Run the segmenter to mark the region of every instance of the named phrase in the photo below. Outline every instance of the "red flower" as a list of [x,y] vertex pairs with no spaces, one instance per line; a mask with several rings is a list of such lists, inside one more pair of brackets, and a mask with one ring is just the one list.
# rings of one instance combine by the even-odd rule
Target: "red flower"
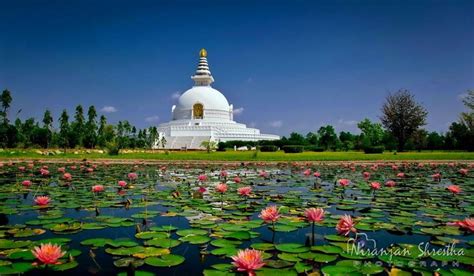
[[396,184],[396,182],[392,180],[389,180],[384,184],[388,187],[394,187]]
[[275,205],[271,206],[270,206],[262,210],[259,216],[261,218],[266,222],[276,222],[280,217],[279,211]]
[[371,189],[376,190],[380,189],[381,188],[381,184],[378,182],[371,182],[370,185]]
[[207,180],[207,175],[202,174],[198,176],[198,181],[203,182]]
[[35,199],[35,203],[40,206],[44,206],[48,205],[51,200],[50,199],[48,196],[37,196]]
[[220,193],[225,193],[227,191],[228,187],[225,183],[220,183],[216,185],[216,191]]
[[455,222],[453,223],[448,223],[448,225],[456,225],[462,228],[471,231],[469,232],[474,232],[474,218],[465,218],[464,220]]
[[304,214],[308,221],[313,222],[321,222],[324,218],[324,209],[320,208],[310,208],[305,210]]
[[135,180],[139,177],[138,176],[136,173],[130,172],[132,173],[128,173],[128,176],[129,180]]
[[447,188],[448,190],[454,194],[458,194],[459,193],[462,191],[460,187],[456,185],[449,185]]
[[235,177],[234,177],[233,181],[236,183],[240,183],[241,182],[241,178],[237,176]]
[[468,169],[463,168],[459,170],[459,172],[462,176],[466,176],[468,173]]
[[50,243],[46,244],[41,244],[40,247],[36,247],[32,250],[32,254],[40,261],[44,264],[48,265],[49,264],[59,264],[61,263],[57,261],[66,253],[61,251],[61,246],[55,245],[54,245]]
[[311,174],[311,169],[307,169],[302,173],[306,176],[312,175]]
[[355,224],[353,220],[350,215],[344,214],[340,219],[336,227],[338,234],[346,236],[351,232],[356,232],[356,229],[354,228]]
[[440,181],[442,176],[441,175],[440,173],[436,173],[432,175],[433,180],[436,181]]
[[23,186],[27,187],[31,186],[32,182],[29,180],[24,180],[22,183]]
[[67,181],[71,181],[72,179],[72,175],[69,173],[64,173],[63,175],[63,179]]
[[405,173],[401,172],[400,171],[397,175],[398,178],[404,178],[405,177]]
[[254,270],[258,269],[264,266],[265,264],[262,257],[262,251],[251,249],[246,249],[244,250],[239,250],[236,256],[230,257],[235,261],[231,263],[238,269],[236,271],[247,272],[248,276],[254,276],[255,274]]
[[242,187],[237,189],[238,193],[242,196],[249,196],[252,190],[253,189],[249,186],[245,186],[247,187]]
[[322,175],[318,172],[316,172],[312,175],[315,177],[319,177],[318,178]]
[[124,188],[127,184],[127,182],[122,180],[120,181],[118,181],[118,185],[122,188]]
[[350,184],[350,180],[348,179],[339,179],[338,181],[339,185],[343,186],[344,187],[348,186]]
[[92,187],[92,192],[98,193],[99,192],[103,192],[104,190],[104,186],[102,185],[95,185],[93,186]]

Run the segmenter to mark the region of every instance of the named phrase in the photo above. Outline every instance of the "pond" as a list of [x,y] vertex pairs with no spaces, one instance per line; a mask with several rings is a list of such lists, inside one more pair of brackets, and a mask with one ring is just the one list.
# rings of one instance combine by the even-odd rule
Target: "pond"
[[472,275],[474,262],[474,220],[468,218],[474,215],[474,180],[471,163],[327,163],[282,163],[274,164],[252,163],[210,164],[204,162],[184,164],[175,163],[149,164],[138,162],[131,164],[79,161],[44,163],[37,161],[13,163],[6,161],[0,163],[0,274],[54,275],[67,273],[71,275],[238,275],[306,275],[311,273],[329,275],[433,275],[434,270],[443,275]]

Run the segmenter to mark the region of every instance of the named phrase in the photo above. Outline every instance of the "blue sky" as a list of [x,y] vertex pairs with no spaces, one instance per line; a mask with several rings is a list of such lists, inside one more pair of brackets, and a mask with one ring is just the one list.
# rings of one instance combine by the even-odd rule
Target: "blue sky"
[[337,131],[357,129],[355,123],[366,117],[378,121],[381,105],[388,92],[404,88],[410,90],[429,111],[427,130],[445,131],[464,109],[460,99],[467,89],[474,89],[474,1],[222,1],[23,1],[0,1],[0,88],[12,91],[14,99],[11,117],[21,108],[20,118],[35,117],[40,120],[45,109],[51,109],[56,120],[64,107],[72,114],[77,104],[96,106],[112,123],[126,119],[140,128],[168,121],[171,117],[171,107],[177,95],[192,87],[191,76],[197,66],[199,49],[208,49],[210,67],[216,81],[213,86],[222,92],[240,113],[235,116],[236,120],[259,128],[264,132],[286,135],[293,131],[305,133],[317,130],[321,125],[333,124]]

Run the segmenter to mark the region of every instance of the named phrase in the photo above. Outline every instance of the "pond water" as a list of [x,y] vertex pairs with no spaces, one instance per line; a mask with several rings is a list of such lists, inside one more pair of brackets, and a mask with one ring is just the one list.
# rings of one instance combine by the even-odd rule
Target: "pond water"
[[[455,163],[420,164],[416,163],[344,164],[224,164],[124,164],[92,163],[84,161],[62,163],[0,162],[0,274],[54,275],[67,273],[71,275],[226,275],[239,274],[231,263],[238,250],[252,248],[263,251],[264,267],[255,271],[259,275],[305,275],[311,273],[330,275],[421,275],[432,275],[434,270],[443,275],[472,275],[474,262],[474,225],[452,224],[474,216],[474,181],[471,164]],[[30,252],[34,247],[49,243],[59,245],[65,254],[54,264],[45,265]],[[315,240],[312,245],[312,223],[307,221],[304,211],[312,207],[325,209],[324,219],[314,225]],[[335,229],[343,214],[351,216],[356,226],[346,237]],[[261,210],[273,205],[277,206],[280,216],[275,224],[264,222],[259,216]],[[250,196],[242,195],[236,190],[242,187],[251,187]],[[40,196],[46,196],[51,200],[45,205],[34,202]],[[227,190],[221,194],[215,186],[220,183],[227,183]],[[340,185],[340,179],[349,179],[348,186]],[[396,182],[392,188],[385,184],[390,180]],[[379,182],[381,187],[371,186],[371,182]],[[456,185],[460,192],[448,189]]]

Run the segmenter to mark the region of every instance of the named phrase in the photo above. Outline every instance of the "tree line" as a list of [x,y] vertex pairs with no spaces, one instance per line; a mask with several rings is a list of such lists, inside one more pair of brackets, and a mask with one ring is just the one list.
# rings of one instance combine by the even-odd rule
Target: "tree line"
[[463,102],[469,111],[460,113],[459,120],[451,124],[447,132],[441,133],[434,131],[430,132],[422,128],[426,123],[427,111],[422,105],[416,102],[413,95],[408,90],[401,90],[393,94],[388,95],[381,109],[380,122],[373,122],[368,119],[361,120],[357,125],[361,132],[359,135],[343,131],[338,134],[332,125],[321,126],[316,132],[310,132],[305,135],[294,132],[287,137],[283,137],[279,140],[273,141],[248,142],[242,141],[230,141],[218,144],[220,149],[245,146],[275,146],[281,148],[285,146],[296,145],[304,146],[305,150],[314,151],[323,151],[328,150],[339,151],[376,149],[377,150],[396,150],[400,151],[409,150],[474,150],[474,91],[468,91]]
[[[99,118],[96,109],[92,104],[87,110],[87,114],[84,114],[84,109],[81,105],[77,105],[72,119],[66,110],[63,110],[57,121],[59,127],[57,129],[53,127],[54,118],[49,110],[45,110],[43,117],[41,121],[36,121],[35,118],[29,118],[23,121],[17,117],[12,123],[9,119],[8,115],[12,100],[11,92],[6,89],[2,93],[0,98],[2,109],[0,113],[0,147],[5,148],[62,148],[66,149],[75,148],[111,148],[115,149],[128,148],[150,148],[154,145],[158,138],[158,132],[155,126],[142,129],[138,129],[127,121],[120,121],[114,125],[108,123],[106,118],[103,114]],[[165,143],[164,139],[161,142]]]
[[[287,137],[283,137],[279,140],[273,141],[248,142],[244,141],[231,141],[219,144],[220,148],[249,145],[274,145],[278,147],[290,145],[301,145],[310,150],[363,150],[380,147],[386,150],[474,150],[474,90],[469,90],[463,101],[468,111],[460,113],[459,120],[451,124],[448,131],[444,133],[434,132],[429,132],[421,127],[426,124],[427,110],[420,104],[416,102],[414,97],[408,90],[401,90],[388,96],[381,109],[380,122],[373,122],[368,119],[361,120],[357,125],[362,133],[356,134],[343,131],[337,134],[334,127],[330,125],[322,126],[315,132],[310,132],[305,135],[294,132]],[[94,105],[88,107],[86,115],[82,106],[78,104],[72,118],[64,109],[57,120],[58,128],[53,127],[54,119],[50,111],[46,109],[41,121],[37,121],[33,118],[29,118],[23,121],[17,117],[12,123],[8,115],[12,100],[11,91],[5,90],[1,93],[0,128],[0,147],[5,148],[62,148],[66,149],[75,148],[106,148],[118,150],[124,148],[151,148],[155,146],[164,148],[166,144],[165,138],[159,139],[159,135],[155,126],[142,129],[138,129],[127,121],[120,121],[114,125],[108,123],[106,118],[103,114],[99,118]]]

